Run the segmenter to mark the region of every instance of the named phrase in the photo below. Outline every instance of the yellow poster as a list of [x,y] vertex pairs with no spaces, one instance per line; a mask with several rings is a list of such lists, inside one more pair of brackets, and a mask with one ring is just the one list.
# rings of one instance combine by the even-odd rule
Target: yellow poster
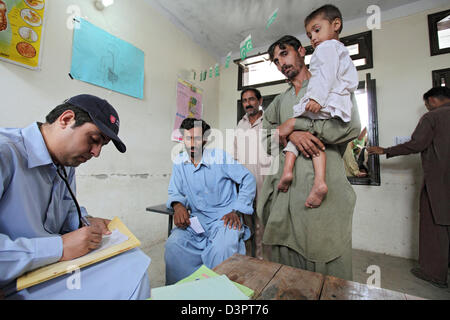
[[0,60],[4,60],[10,62],[32,69],[38,69],[40,64],[41,40],[43,34],[45,5],[46,0],[0,0]]

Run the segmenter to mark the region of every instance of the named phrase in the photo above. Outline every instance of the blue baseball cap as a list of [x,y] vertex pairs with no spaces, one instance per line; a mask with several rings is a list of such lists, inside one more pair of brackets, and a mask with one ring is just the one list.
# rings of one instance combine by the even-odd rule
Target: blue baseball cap
[[122,153],[126,152],[126,146],[120,139],[118,135],[120,124],[119,116],[115,109],[105,100],[95,96],[86,94],[82,94],[73,97],[65,101],[67,103],[83,110],[88,113],[94,123],[100,130],[103,134],[111,139],[118,150]]

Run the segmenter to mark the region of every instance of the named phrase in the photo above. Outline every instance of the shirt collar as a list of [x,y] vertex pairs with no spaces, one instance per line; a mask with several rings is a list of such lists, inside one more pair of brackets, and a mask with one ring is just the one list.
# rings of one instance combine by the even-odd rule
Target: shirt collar
[[49,153],[41,132],[40,131],[37,123],[33,123],[33,124],[21,130],[22,135],[24,140],[24,144],[27,155],[28,161],[28,168],[32,168],[45,165],[54,164]]
[[[217,162],[215,149],[204,148],[203,151],[202,158],[199,163],[197,167],[194,169],[196,170],[200,169],[201,166],[206,166],[204,167],[210,168],[212,163],[213,164]],[[187,164],[192,164],[191,159],[186,151],[185,150],[181,156],[181,159],[182,163]]]
[[[205,148],[203,151],[202,158],[199,164],[196,168],[196,170],[200,168],[203,165],[209,168],[211,163],[210,158],[211,158],[210,153],[211,153],[210,150]],[[192,164],[192,163],[187,151],[184,151],[181,156],[182,162],[184,164]]]

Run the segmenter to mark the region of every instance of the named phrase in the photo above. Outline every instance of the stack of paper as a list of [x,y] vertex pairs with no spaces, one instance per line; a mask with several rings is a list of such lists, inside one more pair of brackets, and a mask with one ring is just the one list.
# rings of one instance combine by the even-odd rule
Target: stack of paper
[[247,300],[255,293],[251,289],[237,283],[231,281],[224,275],[219,275],[204,265],[195,272],[186,278],[181,280],[174,285],[152,289],[151,294],[151,299],[154,300]]

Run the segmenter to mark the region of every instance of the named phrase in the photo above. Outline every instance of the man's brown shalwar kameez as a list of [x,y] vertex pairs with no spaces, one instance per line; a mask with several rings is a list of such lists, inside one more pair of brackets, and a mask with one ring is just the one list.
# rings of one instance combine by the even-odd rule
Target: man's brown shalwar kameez
[[450,256],[450,144],[450,102],[425,114],[419,122],[409,142],[389,148],[385,150],[387,158],[421,152],[422,163],[424,174],[424,181],[421,193],[420,202],[419,260],[420,267],[425,275],[438,282],[446,283]]

